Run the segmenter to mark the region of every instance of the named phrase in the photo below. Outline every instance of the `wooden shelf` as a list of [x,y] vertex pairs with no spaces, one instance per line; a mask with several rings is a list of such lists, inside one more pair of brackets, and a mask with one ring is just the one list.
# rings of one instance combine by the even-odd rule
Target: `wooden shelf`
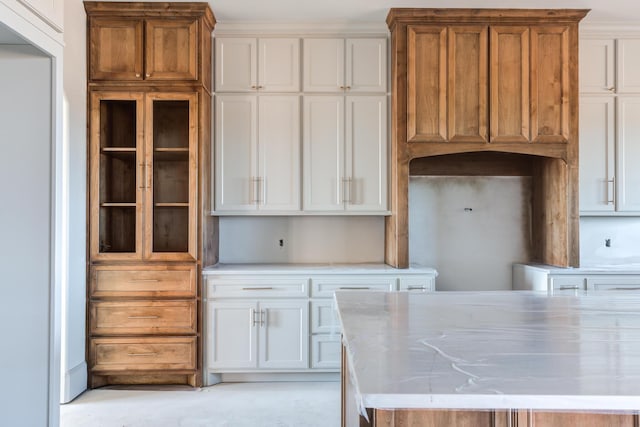
[[122,203],[119,202],[115,203],[101,203],[100,207],[136,207],[136,203]]
[[189,203],[155,203],[154,206],[157,207],[189,207]]

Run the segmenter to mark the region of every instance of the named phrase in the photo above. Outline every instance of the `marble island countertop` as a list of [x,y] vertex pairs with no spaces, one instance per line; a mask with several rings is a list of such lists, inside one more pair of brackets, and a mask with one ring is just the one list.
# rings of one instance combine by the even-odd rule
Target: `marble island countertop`
[[422,294],[338,291],[336,297],[351,378],[360,409],[375,408],[509,409],[606,410],[627,411],[640,409],[640,296],[632,293],[595,293],[581,297],[531,292],[447,292]]
[[579,267],[560,267],[544,264],[528,263],[523,265],[542,270],[549,273],[556,274],[578,275],[601,274],[610,274],[623,275],[627,274],[631,275],[636,274],[640,274],[640,263],[608,264],[586,264]]

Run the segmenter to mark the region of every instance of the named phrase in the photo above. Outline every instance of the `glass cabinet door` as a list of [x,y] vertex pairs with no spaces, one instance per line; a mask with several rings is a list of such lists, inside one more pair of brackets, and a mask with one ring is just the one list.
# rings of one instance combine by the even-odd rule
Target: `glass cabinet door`
[[144,185],[144,177],[142,132],[143,128],[143,94],[121,93],[99,93],[92,93],[90,110],[91,118],[90,141],[90,183],[91,255],[96,259],[139,259],[142,255],[142,208]]
[[192,261],[196,259],[197,232],[196,228],[197,148],[197,93],[147,94],[146,105],[145,154],[149,183],[145,198],[145,258],[160,260],[179,260]]

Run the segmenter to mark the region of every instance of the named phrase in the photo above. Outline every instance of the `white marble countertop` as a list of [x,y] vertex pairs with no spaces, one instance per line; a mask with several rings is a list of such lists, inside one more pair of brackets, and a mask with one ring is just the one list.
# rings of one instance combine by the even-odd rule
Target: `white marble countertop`
[[360,408],[407,408],[608,410],[624,411],[640,409],[640,296],[632,293],[593,293],[581,297],[521,291],[503,292],[445,292],[425,294],[338,291],[336,297],[351,374]]
[[300,264],[293,263],[289,264],[217,264],[213,266],[209,266],[203,269],[203,275],[214,274],[218,275],[223,274],[235,275],[233,274],[305,274],[309,275],[318,274],[386,274],[401,275],[424,274],[432,274],[437,275],[436,270],[432,268],[419,266],[412,266],[407,269],[398,269],[383,263],[370,263],[348,264],[334,263]]
[[559,267],[545,264],[525,263],[524,265],[531,268],[536,268],[552,274],[565,275],[579,275],[602,274],[624,274],[629,275],[636,274],[640,274],[640,263],[616,264],[585,265],[580,267]]

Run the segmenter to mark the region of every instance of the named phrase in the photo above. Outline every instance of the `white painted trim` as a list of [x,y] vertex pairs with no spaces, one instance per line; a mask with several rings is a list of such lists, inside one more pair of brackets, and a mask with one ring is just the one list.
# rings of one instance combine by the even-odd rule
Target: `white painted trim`
[[307,23],[248,22],[217,22],[214,31],[214,36],[226,36],[230,35],[262,37],[267,36],[287,36],[296,35],[301,37],[322,35],[325,36],[345,37],[350,35],[378,37],[389,37],[389,31],[387,25],[383,22],[361,22],[357,23],[349,22],[319,23],[307,22]]
[[87,365],[85,361],[64,372],[65,381],[63,382],[64,388],[61,392],[61,398],[60,403],[69,403],[84,391],[86,390],[87,380]]
[[272,382],[295,381],[340,381],[339,369],[334,369],[317,372],[305,372],[283,373],[279,372],[263,373],[217,373],[209,372],[205,377],[205,386],[213,385],[222,382]]
[[609,22],[602,22],[600,23],[581,23],[579,29],[580,38],[635,38],[640,37],[640,25],[637,24]]
[[[16,0],[21,4],[33,13],[44,22],[55,30],[56,32],[61,33],[63,32],[62,23],[63,22],[57,23],[49,17],[40,11],[33,5],[29,1],[25,0]],[[61,7],[58,3],[57,5],[54,5],[54,8]],[[62,16],[58,16],[55,18],[62,20]],[[55,9],[50,12],[55,12]]]
[[[53,56],[62,55],[63,43],[63,34],[55,31],[48,25],[42,21],[42,25],[38,25],[21,14],[22,11],[31,14],[29,10],[21,6],[22,10],[16,10],[16,8],[0,0],[0,21],[24,38],[40,49]],[[14,2],[15,7],[20,3]]]

